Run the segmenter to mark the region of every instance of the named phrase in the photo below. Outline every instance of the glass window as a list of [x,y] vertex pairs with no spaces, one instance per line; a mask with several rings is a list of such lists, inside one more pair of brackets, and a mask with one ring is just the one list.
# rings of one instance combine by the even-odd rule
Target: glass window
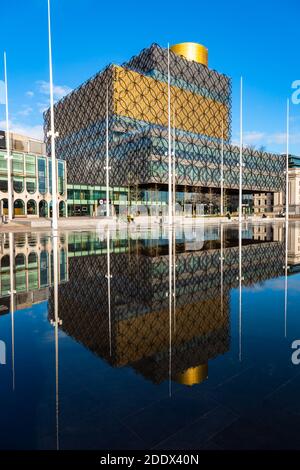
[[12,167],[14,175],[15,174],[23,174],[24,172],[24,162],[23,155],[21,154],[13,154],[13,163]]
[[38,161],[38,183],[39,191],[41,194],[45,194],[47,191],[47,181],[46,176],[47,178],[46,159],[44,158],[39,158]]
[[4,154],[1,153],[0,156],[0,172],[2,172],[6,173],[7,169],[7,161]]
[[7,295],[10,289],[10,260],[9,255],[6,255],[2,258],[1,263],[1,294],[3,295]]
[[37,213],[37,205],[35,201],[33,200],[29,200],[27,203],[27,214],[30,215],[36,215]]
[[48,255],[46,251],[42,251],[40,257],[40,283],[41,287],[49,285],[48,284]]
[[58,191],[60,195],[64,194],[65,180],[65,171],[64,164],[62,161],[58,161]]
[[33,194],[36,192],[36,182],[35,178],[27,178],[26,181],[26,188],[28,193]]
[[1,177],[0,180],[0,191],[5,192],[9,191],[8,190],[8,182],[7,178],[5,178]]
[[60,253],[60,280],[61,282],[66,280],[67,276],[66,274],[67,272],[67,259],[66,254],[64,249],[62,249]]
[[13,187],[15,192],[20,193],[24,191],[24,179],[19,177],[14,177],[13,180]]
[[26,283],[25,256],[22,254],[18,254],[15,259],[16,275],[15,273],[16,287],[17,292],[26,290]]
[[37,254],[35,252],[31,252],[28,257],[28,269],[33,268],[38,266],[38,261]]
[[33,176],[35,176],[36,168],[36,160],[34,156],[26,155],[25,160],[26,175]]
[[50,159],[48,159],[48,167],[49,183],[49,191],[51,195],[52,193],[52,160]]
[[23,216],[25,213],[25,205],[23,201],[19,199],[18,199],[14,201],[14,215],[17,216]]
[[69,200],[73,200],[74,198],[74,190],[69,188],[68,187],[67,193],[67,197]]
[[28,257],[28,288],[31,289],[36,289],[38,286],[38,258],[36,253],[35,252],[31,252]]

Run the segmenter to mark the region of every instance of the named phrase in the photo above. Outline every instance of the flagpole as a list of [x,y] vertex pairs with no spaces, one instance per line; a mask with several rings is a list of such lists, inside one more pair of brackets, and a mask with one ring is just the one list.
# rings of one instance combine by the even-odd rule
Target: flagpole
[[243,222],[242,221],[242,177],[243,155],[243,79],[241,76],[240,85],[240,148],[239,169],[239,223]]
[[168,112],[168,213],[169,235],[169,302],[169,397],[172,393],[171,383],[172,371],[172,307],[173,303],[172,300],[173,296],[172,287],[172,275],[173,261],[172,257],[173,251],[172,244],[173,246],[172,225],[172,218],[173,212],[172,205],[172,159],[171,136],[171,100],[170,77],[170,49],[168,43]]
[[168,210],[168,214],[169,224],[173,223],[172,222],[172,190],[172,160],[171,137],[171,98],[170,75],[170,49],[168,43],[168,206],[169,204]]
[[222,134],[221,153],[221,202],[221,216],[225,215],[224,214],[224,167],[223,169],[224,165],[224,121],[222,118]]
[[58,135],[58,133],[55,133],[54,126],[54,108],[53,85],[52,58],[51,30],[50,2],[50,0],[48,0],[48,32],[49,54],[49,78],[50,100],[50,130],[47,134],[48,137],[51,137],[51,149],[52,171],[52,229],[57,231],[58,225],[57,198],[57,192],[56,169],[55,141],[55,139]]
[[108,217],[110,216],[109,197],[109,145],[109,107],[108,90],[108,86],[107,84],[106,95],[106,167],[105,165],[106,173],[106,216]]
[[239,361],[242,361],[242,281],[244,280],[242,274],[242,226],[243,225],[239,224],[239,274],[238,278],[239,282]]
[[9,122],[8,99],[8,90],[7,71],[6,56],[6,52],[4,52],[4,68],[5,88],[5,92],[6,114],[6,156],[7,164],[8,186],[8,218],[10,222],[13,219],[12,190],[11,162],[12,158],[10,150],[10,139]]
[[175,108],[174,106],[173,117],[173,158],[172,179],[173,185],[172,189],[173,193],[172,195],[173,207],[173,217],[175,221],[175,215],[176,215],[175,211],[176,201],[176,155],[176,148],[175,150],[176,142],[176,131],[175,124],[176,126],[175,119]]
[[15,305],[15,296],[16,292],[15,287],[15,265],[14,267],[15,258],[14,235],[11,231],[9,234],[9,248],[10,270],[10,292],[9,290],[10,298],[10,302],[11,324],[12,346],[12,385],[14,391],[15,389],[15,327],[14,323]]
[[285,227],[285,285],[284,292],[285,290],[284,299],[285,310],[284,317],[284,336],[286,339],[287,335],[287,317],[288,297],[288,268],[289,270],[288,261],[288,241],[289,227],[288,220],[286,220]]
[[290,109],[290,103],[288,98],[287,100],[287,115],[286,130],[287,128],[286,135],[286,220],[287,224],[289,220],[289,116],[290,112],[289,107]]

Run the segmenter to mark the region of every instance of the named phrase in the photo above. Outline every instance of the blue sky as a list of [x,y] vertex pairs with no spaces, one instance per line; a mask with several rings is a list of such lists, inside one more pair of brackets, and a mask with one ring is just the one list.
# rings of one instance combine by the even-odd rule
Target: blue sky
[[[121,63],[153,42],[164,45],[187,41],[200,42],[209,48],[209,66],[232,77],[233,81],[233,140],[238,141],[239,115],[239,78],[242,73],[244,80],[244,126],[246,142],[258,146],[265,145],[269,150],[284,151],[286,99],[292,94],[291,84],[296,80],[300,80],[299,53],[300,36],[299,27],[300,4],[297,0],[275,1],[226,1],[214,0],[209,2],[200,0],[184,1],[153,1],[52,0],[52,24],[55,95],[59,98],[111,62]],[[9,84],[10,118],[13,129],[36,136],[42,135],[42,112],[48,105],[48,55],[47,32],[47,0],[1,0],[0,52],[0,80],[3,79],[2,53],[5,48],[7,55]],[[300,105],[291,105],[291,151],[300,154]],[[0,129],[3,124],[5,107],[0,104]]]

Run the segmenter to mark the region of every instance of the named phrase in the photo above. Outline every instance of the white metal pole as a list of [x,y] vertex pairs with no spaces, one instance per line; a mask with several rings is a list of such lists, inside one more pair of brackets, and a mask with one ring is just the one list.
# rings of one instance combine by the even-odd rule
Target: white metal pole
[[11,162],[12,158],[10,150],[10,139],[9,122],[8,99],[8,88],[7,71],[6,56],[6,52],[4,52],[4,66],[5,88],[5,92],[6,114],[6,154],[7,166],[8,188],[8,219],[11,221],[13,218],[12,187],[12,173]]
[[53,289],[54,311],[54,323],[53,321],[55,336],[55,363],[56,385],[56,447],[59,451],[59,334],[59,325],[63,324],[59,317],[58,294],[59,275],[58,246],[58,237],[54,235],[52,239],[53,257]]
[[[173,253],[172,259],[173,277],[173,290],[172,294],[173,302],[173,310],[174,332],[176,329],[176,231],[174,225],[172,234],[173,236],[173,247],[172,245]],[[176,132],[175,107],[174,105],[173,118],[173,189],[173,221],[175,221],[176,211],[175,212],[176,206],[176,149]]]
[[174,106],[173,117],[173,168],[172,175],[173,185],[172,189],[173,193],[173,220],[175,220],[175,215],[176,215],[175,211],[176,203],[176,148],[175,150],[176,142],[176,133],[175,124],[176,126],[175,119],[175,108]]
[[224,251],[223,253],[224,247],[223,249],[224,240],[223,225],[221,221],[221,225],[220,227],[221,231],[220,238],[221,247],[220,252],[220,261],[221,281],[221,315],[223,318],[224,308],[224,262]]
[[288,245],[289,225],[288,220],[286,220],[285,227],[285,287],[284,292],[285,290],[285,298],[284,303],[285,307],[284,322],[285,323],[284,328],[284,336],[286,339],[287,335],[287,317],[288,297],[288,268],[289,270],[288,263]]
[[242,178],[243,156],[243,79],[241,76],[240,85],[240,148],[239,169],[239,221],[241,224],[242,220]]
[[172,392],[172,385],[171,387],[172,381],[172,308],[173,304],[172,300],[173,300],[172,278],[173,272],[172,268],[173,260],[173,247],[172,249],[173,241],[173,236],[172,231],[173,227],[169,224],[168,232],[169,234],[169,297],[169,352],[169,395],[171,398]]
[[107,272],[106,276],[107,280],[108,304],[108,308],[109,338],[109,343],[110,357],[112,354],[112,336],[111,331],[112,333],[111,322],[111,281],[112,275],[111,275],[110,254],[110,231],[108,227],[107,232]]
[[108,218],[110,216],[109,195],[109,143],[109,103],[108,90],[108,86],[107,84],[106,97],[106,168],[105,166],[106,172],[106,214]]
[[289,220],[289,114],[290,114],[289,110],[290,106],[289,99],[287,101],[287,110],[286,137],[286,220],[287,224]]
[[52,228],[57,231],[58,225],[57,197],[56,161],[55,148],[55,139],[58,135],[54,129],[54,108],[53,85],[52,58],[51,30],[50,4],[50,0],[48,0],[48,32],[49,54],[49,78],[50,100],[50,130],[47,135],[51,137],[51,148],[52,170]]
[[239,227],[239,278],[238,276],[239,282],[239,361],[243,360],[242,359],[242,283],[243,279],[242,274],[242,225],[240,222]]
[[172,204],[173,200],[172,195],[172,159],[171,136],[171,96],[170,73],[170,49],[168,43],[168,212],[169,234],[169,396],[171,396],[172,391],[171,387],[172,369],[172,298],[173,294],[172,290],[172,279],[173,251],[172,247],[173,243],[172,224],[172,213],[173,215]]
[[222,118],[222,133],[221,152],[221,198],[220,202],[221,208],[220,206],[221,212],[221,216],[225,215],[224,214],[224,121]]
[[10,302],[11,324],[12,350],[12,382],[13,390],[15,390],[15,328],[14,324],[15,302],[15,296],[16,292],[15,287],[15,258],[14,239],[14,235],[11,231],[9,234],[9,247],[10,269],[10,292],[9,290],[10,298]]
[[168,214],[169,224],[173,223],[172,222],[172,190],[172,160],[171,137],[171,95],[170,72],[170,49],[168,43],[168,206],[169,204],[168,210]]

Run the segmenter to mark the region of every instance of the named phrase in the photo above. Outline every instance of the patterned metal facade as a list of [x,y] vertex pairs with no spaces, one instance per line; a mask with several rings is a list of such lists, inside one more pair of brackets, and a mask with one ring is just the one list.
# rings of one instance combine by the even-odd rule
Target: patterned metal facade
[[[56,143],[57,155],[67,161],[68,182],[74,184],[105,184],[105,118],[107,89],[109,100],[109,129],[110,183],[112,187],[117,186],[137,185],[145,187],[149,185],[166,185],[168,181],[167,148],[168,121],[167,50],[154,44],[122,66],[110,65],[64,98],[55,105],[55,127],[59,134]],[[201,64],[188,60],[170,51],[172,136],[176,162],[176,185],[197,188],[220,188],[221,148],[222,126],[225,138],[224,169],[224,188],[237,190],[239,182],[239,149],[231,144],[231,79]],[[284,188],[284,159],[277,155],[244,148],[243,190],[248,191],[278,192]],[[45,114],[45,137],[49,128],[49,110]],[[46,137],[47,151],[50,155],[50,143]]]

